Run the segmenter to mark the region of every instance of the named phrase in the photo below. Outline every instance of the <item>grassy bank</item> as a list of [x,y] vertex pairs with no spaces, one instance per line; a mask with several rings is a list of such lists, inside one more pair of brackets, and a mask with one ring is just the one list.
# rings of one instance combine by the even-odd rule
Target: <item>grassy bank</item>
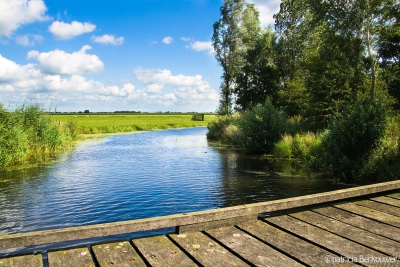
[[139,131],[160,129],[179,128],[201,126],[207,126],[208,122],[214,119],[215,115],[205,115],[204,121],[192,121],[192,114],[94,114],[90,113],[88,114],[60,114],[52,115],[52,119],[65,124],[72,124],[76,125],[76,130],[78,134],[92,134],[113,133],[130,132]]
[[43,111],[37,104],[28,104],[16,109],[12,111],[7,110],[0,103],[0,169],[7,168],[15,168],[45,162],[54,155],[65,150],[71,146],[73,140],[76,136],[73,125],[53,121],[50,116]]

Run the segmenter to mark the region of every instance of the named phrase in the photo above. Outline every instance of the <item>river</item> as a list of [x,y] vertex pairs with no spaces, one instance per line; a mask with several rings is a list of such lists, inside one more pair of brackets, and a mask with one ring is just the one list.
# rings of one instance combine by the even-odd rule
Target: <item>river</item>
[[143,132],[105,137],[95,141],[81,142],[73,152],[61,156],[60,160],[48,166],[16,171],[1,172],[0,181],[0,234],[6,234],[73,226],[128,220],[195,211],[291,197],[344,188],[348,186],[321,179],[317,179],[307,176],[300,166],[288,161],[270,162],[263,157],[256,157],[237,152],[230,149],[210,146],[206,138],[207,127],[191,128]]

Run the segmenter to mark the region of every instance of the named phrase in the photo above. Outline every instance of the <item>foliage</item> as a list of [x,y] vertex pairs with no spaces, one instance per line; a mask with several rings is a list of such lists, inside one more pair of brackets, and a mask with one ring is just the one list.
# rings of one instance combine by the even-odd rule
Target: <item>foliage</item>
[[264,105],[258,104],[243,113],[238,122],[238,126],[240,133],[238,137],[238,145],[248,152],[257,153],[269,153],[273,151],[274,143],[278,141],[288,128],[288,124],[286,119],[282,112],[281,112],[274,107],[269,99],[267,99]]
[[358,180],[363,166],[374,149],[379,146],[379,142],[385,131],[387,124],[387,110],[386,106],[382,101],[362,100],[358,100],[352,108],[345,109],[340,117],[331,124],[328,128],[328,132],[323,139],[319,150],[314,153],[316,166],[321,170],[330,170],[336,176],[340,176],[348,181],[354,181]]
[[291,134],[284,134],[279,142],[275,143],[273,153],[274,156],[282,158],[294,158],[301,159],[307,161],[310,159],[311,152],[319,147],[321,143],[322,138],[323,134],[315,134],[311,132],[307,132],[304,134],[296,133],[293,138]]
[[237,128],[238,120],[239,116],[229,115],[219,116],[214,120],[208,123],[208,128],[207,139],[212,141],[216,141],[228,145],[234,145],[236,142],[236,136],[238,133],[238,126]]
[[64,149],[70,145],[74,137],[73,129],[73,125],[66,125],[61,123],[57,123],[51,120],[37,104],[27,104],[13,111],[8,111],[0,104],[0,168],[29,163],[35,163],[44,161],[53,154]]
[[400,167],[400,117],[398,114],[396,117],[390,118],[386,132],[381,141],[379,146],[375,148],[362,170],[362,176],[370,181],[383,181],[394,180],[399,179]]
[[242,61],[240,53],[241,46],[240,45],[241,39],[240,24],[245,4],[245,0],[225,0],[223,6],[221,6],[221,17],[213,26],[213,31],[212,42],[215,52],[215,56],[223,71],[222,77],[221,90],[220,106],[218,110],[219,114],[230,114],[232,110],[232,92],[234,85],[234,80],[239,70]]
[[275,65],[273,56],[274,52],[274,45],[276,41],[276,34],[270,29],[263,31],[259,31],[259,35],[254,38],[252,46],[248,46],[243,55],[245,62],[242,67],[236,78],[236,82],[237,86],[234,91],[236,96],[236,110],[245,110],[248,108],[257,104],[263,104],[267,98],[271,99],[272,103],[276,103],[278,88],[279,90],[279,78],[278,71]]

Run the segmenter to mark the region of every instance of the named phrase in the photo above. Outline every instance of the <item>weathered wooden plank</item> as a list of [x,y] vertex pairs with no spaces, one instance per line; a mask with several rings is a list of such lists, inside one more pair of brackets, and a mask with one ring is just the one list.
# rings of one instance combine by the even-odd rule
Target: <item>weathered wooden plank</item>
[[266,202],[250,204],[212,210],[158,217],[153,218],[93,225],[35,232],[0,236],[0,249],[5,249],[58,242],[77,240],[88,238],[109,236],[119,234],[181,226],[227,219],[242,216],[253,215],[267,212],[276,211],[325,203],[382,192],[393,190],[400,189],[400,181],[395,181],[346,189],[304,196]]
[[[308,240],[337,253],[351,259],[356,259],[357,262],[362,262],[365,257],[384,258],[388,257],[384,254],[371,249],[332,233],[296,219],[287,215],[265,218],[266,221],[273,224],[285,229],[286,230]],[[372,261],[371,264],[365,264],[368,265],[372,265]]]
[[266,244],[258,240],[237,228],[233,227],[226,227],[223,228],[212,230],[207,231],[207,233],[233,251],[256,266],[280,266],[284,267],[291,266],[295,267],[298,266],[305,266],[297,262]]
[[[290,255],[303,263],[311,266],[322,267],[329,266],[334,263],[339,263],[340,259],[337,255],[331,253],[326,250],[314,245],[299,238],[263,222],[259,221],[257,223],[241,225],[239,227],[249,233],[261,240],[282,251],[287,255]],[[340,266],[356,266],[352,263],[347,261],[343,261]]]
[[313,209],[313,211],[328,217],[341,221],[345,223],[365,230],[400,242],[400,228],[384,224],[371,219],[366,218],[350,212],[346,211],[333,207],[324,207],[322,208]]
[[0,259],[0,267],[43,267],[42,256],[41,254],[38,255],[30,255],[7,258]]
[[91,256],[87,248],[78,248],[76,249],[72,249],[59,251],[49,252],[48,255],[49,267],[74,267],[78,266],[83,267],[93,267],[95,266]]
[[357,201],[353,202],[353,203],[376,210],[384,212],[390,214],[400,217],[400,207],[396,207],[391,205],[386,204],[377,202],[370,200],[359,200],[361,201]]
[[224,227],[251,222],[256,222],[258,219],[258,214],[251,214],[253,215],[241,216],[222,220],[218,220],[209,222],[193,224],[189,225],[181,226],[178,227],[177,231],[180,235],[182,233],[195,232],[202,231]]
[[382,203],[388,204],[393,206],[400,207],[400,199],[391,198],[386,196],[379,196],[381,197],[377,197],[371,198],[371,200],[376,201]]
[[173,267],[178,266],[198,266],[193,261],[170,240],[165,236],[155,236],[153,237],[143,238],[131,240],[134,244],[149,263],[153,266],[169,266]]
[[389,224],[398,227],[400,227],[400,221],[399,217],[379,211],[351,203],[342,203],[344,204],[339,204],[335,205],[335,207],[361,215],[369,218]]
[[344,223],[334,219],[332,219],[317,213],[309,211],[302,212],[296,213],[289,215],[318,227],[326,230],[338,235],[369,247],[394,257],[397,257],[400,252],[400,243],[365,230]]
[[249,266],[226,249],[204,234],[200,232],[191,232],[193,233],[179,234],[171,234],[170,237],[176,242],[187,252],[195,258],[201,265],[213,267],[214,266]]
[[147,266],[135,250],[129,243],[130,242],[120,242],[110,243],[93,246],[92,249],[97,261],[101,267],[118,266],[122,267],[126,267]]
[[386,196],[398,199],[400,199],[400,193],[392,193],[394,194],[389,194]]

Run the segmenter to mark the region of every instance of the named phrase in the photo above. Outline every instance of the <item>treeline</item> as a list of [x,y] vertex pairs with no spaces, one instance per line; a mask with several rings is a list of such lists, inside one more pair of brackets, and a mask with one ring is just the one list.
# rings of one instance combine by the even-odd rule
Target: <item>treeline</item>
[[[398,120],[396,116],[400,108],[400,3],[395,0],[320,1],[306,0],[282,0],[279,13],[274,15],[275,29],[261,29],[259,21],[259,14],[254,5],[242,0],[225,0],[221,10],[221,18],[214,24],[213,43],[216,58],[223,70],[221,86],[220,104],[218,110],[220,115],[229,115],[210,125],[209,137],[230,142],[251,152],[276,153],[285,157],[299,156],[305,158],[310,166],[348,180],[356,180],[377,172],[378,165],[389,172],[400,169],[395,163],[399,158],[398,134]],[[364,170],[369,169],[369,174]]]
[[50,115],[46,114],[38,104],[26,104],[12,111],[7,110],[0,103],[0,169],[5,168],[12,168],[29,164],[34,164],[46,162],[57,153],[63,151],[71,145],[76,136],[76,127],[73,123],[65,124],[51,120]]

